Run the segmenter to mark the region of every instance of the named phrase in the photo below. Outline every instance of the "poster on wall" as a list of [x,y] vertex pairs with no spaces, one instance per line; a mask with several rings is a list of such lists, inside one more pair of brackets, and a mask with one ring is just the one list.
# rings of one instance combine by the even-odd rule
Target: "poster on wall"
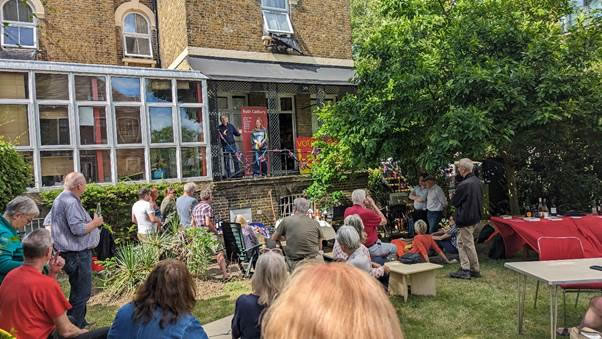
[[311,164],[313,160],[313,149],[312,144],[316,139],[312,137],[297,137],[296,142],[297,157],[299,161],[299,168],[301,174],[307,174],[311,173]]
[[[261,123],[261,127],[268,131],[268,121],[267,108],[259,106],[241,106],[242,137],[242,145],[245,162],[245,175],[250,177],[253,173],[253,163],[255,160],[255,151],[259,151],[256,145],[252,142],[251,138],[254,128],[255,130],[258,119]],[[269,163],[267,160],[268,152],[258,152],[264,157],[260,159]]]

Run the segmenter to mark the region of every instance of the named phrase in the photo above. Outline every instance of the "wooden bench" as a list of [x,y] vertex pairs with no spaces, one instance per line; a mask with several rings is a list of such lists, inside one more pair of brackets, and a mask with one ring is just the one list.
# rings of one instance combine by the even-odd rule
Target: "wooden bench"
[[400,295],[404,297],[404,301],[407,301],[408,295],[408,287],[411,286],[411,292],[413,295],[432,296],[436,296],[436,287],[435,270],[444,267],[440,265],[429,263],[422,263],[409,265],[398,262],[391,262],[384,264],[390,269],[389,284],[389,291],[390,295]]

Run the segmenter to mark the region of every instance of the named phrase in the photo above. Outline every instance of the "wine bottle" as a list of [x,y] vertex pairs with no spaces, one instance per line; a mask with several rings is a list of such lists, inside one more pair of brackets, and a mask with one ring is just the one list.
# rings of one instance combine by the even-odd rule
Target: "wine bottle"
[[553,202],[552,201],[550,210],[551,216],[557,216],[557,210],[555,202]]
[[537,209],[537,213],[538,212],[536,217],[543,218],[544,216],[544,209],[542,199],[540,196],[538,205]]
[[543,202],[543,218],[547,218],[549,215],[549,210],[547,205],[547,201],[544,197]]

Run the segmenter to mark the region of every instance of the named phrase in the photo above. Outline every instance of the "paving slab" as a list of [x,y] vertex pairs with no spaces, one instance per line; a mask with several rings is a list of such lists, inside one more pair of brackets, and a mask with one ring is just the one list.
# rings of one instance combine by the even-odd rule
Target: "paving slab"
[[207,334],[210,339],[232,339],[231,330],[231,322],[234,315],[229,316],[204,325],[203,326]]

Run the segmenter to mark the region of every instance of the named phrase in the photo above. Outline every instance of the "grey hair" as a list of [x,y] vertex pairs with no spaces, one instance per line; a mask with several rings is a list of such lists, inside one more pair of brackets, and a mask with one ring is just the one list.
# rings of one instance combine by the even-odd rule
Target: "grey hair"
[[271,305],[285,285],[288,279],[288,268],[283,256],[274,252],[268,252],[259,256],[251,282],[254,293],[259,296],[258,304],[267,306]]
[[11,218],[18,214],[30,216],[35,216],[39,215],[39,210],[36,203],[30,198],[22,195],[16,197],[8,203],[5,210],[4,215]]
[[457,166],[460,167],[461,167],[471,172],[473,171],[474,164],[472,160],[468,158],[464,158],[459,160]]
[[303,198],[296,198],[293,202],[294,207],[295,211],[299,213],[306,214],[309,209],[309,203],[307,199]]
[[360,236],[360,240],[364,240],[363,237],[364,226],[362,221],[359,215],[355,214],[347,216],[344,220],[344,225],[351,226],[356,229],[356,230]]
[[185,184],[183,189],[185,193],[194,194],[197,189],[197,185],[194,183],[190,182]]
[[339,244],[349,250],[353,251],[357,250],[360,246],[360,236],[355,228],[351,226],[342,226],[337,232],[336,239]]
[[419,220],[414,223],[414,228],[417,234],[425,234],[427,231],[427,223],[423,220]]
[[26,236],[22,241],[23,250],[25,258],[34,259],[38,258],[43,257],[48,253],[48,249],[52,247],[52,242],[50,232],[44,228],[40,228],[33,231]]
[[362,189],[357,189],[352,192],[351,199],[354,205],[355,204],[363,204],[366,198],[366,191]]
[[71,190],[75,189],[78,185],[87,183],[86,182],[86,180],[83,174],[78,172],[71,172],[65,176],[63,185],[66,190]]

